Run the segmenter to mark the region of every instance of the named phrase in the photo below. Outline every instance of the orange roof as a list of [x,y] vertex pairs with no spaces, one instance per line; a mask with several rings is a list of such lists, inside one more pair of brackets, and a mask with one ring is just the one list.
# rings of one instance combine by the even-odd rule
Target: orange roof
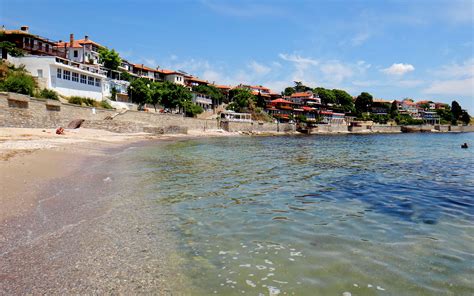
[[34,37],[44,42],[52,44],[55,44],[55,42],[43,37],[36,35],[30,33],[25,31],[19,30],[3,30],[2,33],[6,35],[25,35],[29,36]]
[[402,103],[406,105],[415,105],[415,103],[409,100],[403,100]]
[[95,45],[99,47],[105,47],[89,39],[81,39],[76,41],[80,44],[91,44]]
[[420,101],[416,102],[416,105],[427,104],[428,104],[431,102],[427,100],[422,100],[424,101]]
[[159,70],[155,70],[166,75],[170,75],[174,74],[185,75],[183,74],[173,70],[165,69],[157,69]]
[[231,89],[232,87],[231,86],[221,85],[214,85],[216,88],[221,89]]
[[273,104],[282,103],[289,104],[293,104],[293,102],[282,99],[274,99],[276,100],[272,100],[271,103]]
[[76,40],[74,40],[73,45],[74,46],[70,46],[70,42],[57,42],[56,45],[58,47],[67,47],[78,48],[82,48],[82,45]]
[[209,84],[208,83],[208,81],[203,80],[196,77],[191,76],[187,78],[187,80],[192,81],[203,83]]
[[148,67],[140,64],[132,64],[134,68],[142,69],[145,70],[155,72],[159,72],[159,70],[151,68]]
[[310,92],[297,92],[299,93],[294,93],[290,96],[294,98],[297,97],[309,97],[314,95]]
[[393,101],[381,99],[373,99],[373,102],[376,103],[392,103]]

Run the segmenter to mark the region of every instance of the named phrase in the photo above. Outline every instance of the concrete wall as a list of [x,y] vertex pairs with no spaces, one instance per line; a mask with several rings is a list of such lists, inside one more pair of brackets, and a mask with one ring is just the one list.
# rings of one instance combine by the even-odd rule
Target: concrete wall
[[220,121],[220,127],[225,130],[231,132],[243,131],[244,132],[295,132],[297,127],[293,124],[279,123],[253,122],[248,122],[226,121]]
[[314,126],[311,132],[312,133],[347,133],[348,131],[348,126],[344,124],[330,125],[332,124],[319,124],[315,126]]
[[401,126],[381,125],[373,125],[371,128],[372,132],[381,133],[401,133]]
[[[186,118],[179,115],[163,114],[129,111],[123,114],[117,115],[117,110],[109,110],[97,108],[85,107],[64,103],[56,102],[53,107],[44,100],[39,100],[23,95],[11,93],[0,93],[0,127],[46,128],[55,128],[61,126],[66,127],[70,121],[77,119],[84,119],[83,127],[101,129],[117,132],[142,132],[146,129],[155,133],[187,133],[188,130],[199,130],[201,131],[218,129],[218,120],[206,120],[190,118]],[[115,116],[113,120],[103,120],[110,116]]]
[[[47,108],[46,101],[34,99],[27,96],[10,93],[0,93],[0,126],[5,127],[43,128],[54,128],[60,126],[66,126],[71,121],[75,119],[96,120],[102,120],[106,117],[115,114],[115,110],[110,110],[96,109],[95,115],[92,111],[92,108],[59,103],[57,109]],[[9,107],[9,100],[14,103],[17,100],[23,100],[27,102],[28,108],[23,108]]]

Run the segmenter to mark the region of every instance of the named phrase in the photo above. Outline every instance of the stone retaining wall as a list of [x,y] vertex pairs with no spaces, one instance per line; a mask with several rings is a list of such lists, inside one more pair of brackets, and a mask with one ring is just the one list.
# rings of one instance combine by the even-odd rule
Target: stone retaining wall
[[373,125],[371,128],[372,132],[381,133],[401,133],[401,126],[382,125]]
[[293,124],[281,123],[253,122],[248,122],[226,121],[220,121],[220,127],[226,131],[232,132],[236,132],[240,131],[245,132],[263,132],[261,133],[270,132],[272,133],[277,132],[295,132],[297,127]]

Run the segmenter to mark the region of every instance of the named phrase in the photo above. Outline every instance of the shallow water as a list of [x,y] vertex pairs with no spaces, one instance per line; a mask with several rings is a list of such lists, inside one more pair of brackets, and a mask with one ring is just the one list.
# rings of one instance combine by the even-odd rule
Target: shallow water
[[467,142],[474,146],[474,134],[457,134],[344,135],[340,136],[220,138],[184,141],[137,149],[134,153],[134,166],[142,175],[142,190],[170,214],[175,235],[179,240],[187,274],[195,287],[195,294],[242,295],[342,295],[345,291],[357,295],[472,295],[474,291],[474,149],[461,149],[460,144]]

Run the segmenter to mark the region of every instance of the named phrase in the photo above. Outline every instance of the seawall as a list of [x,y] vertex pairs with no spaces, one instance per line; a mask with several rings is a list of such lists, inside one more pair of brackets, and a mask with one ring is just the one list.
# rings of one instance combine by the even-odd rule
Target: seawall
[[[133,111],[120,112],[116,110],[110,110],[98,108],[86,107],[55,101],[39,99],[20,94],[0,92],[0,127],[41,128],[56,128],[60,126],[66,127],[74,119],[84,119],[83,127],[104,130],[121,133],[133,133],[144,132],[156,134],[185,134],[189,131],[209,131],[221,129],[229,132],[264,133],[289,133],[296,132],[296,124],[260,122],[245,122],[210,120],[185,117],[175,114],[162,114]],[[413,126],[369,125],[362,124],[357,126],[319,124],[310,130],[310,134],[351,133],[389,133],[412,132],[474,132],[474,126],[426,125]]]
[[98,108],[86,107],[55,101],[39,99],[20,94],[0,92],[0,127],[39,128],[56,128],[60,126],[66,127],[74,119],[85,119],[81,127],[105,130],[120,133],[133,133],[144,132],[156,134],[185,134],[189,131],[209,131],[221,129],[231,132],[267,133],[286,132],[295,132],[295,127],[291,124],[284,124],[249,122],[221,122],[215,119],[211,120],[191,118],[175,114],[160,114],[129,110],[125,112]]

